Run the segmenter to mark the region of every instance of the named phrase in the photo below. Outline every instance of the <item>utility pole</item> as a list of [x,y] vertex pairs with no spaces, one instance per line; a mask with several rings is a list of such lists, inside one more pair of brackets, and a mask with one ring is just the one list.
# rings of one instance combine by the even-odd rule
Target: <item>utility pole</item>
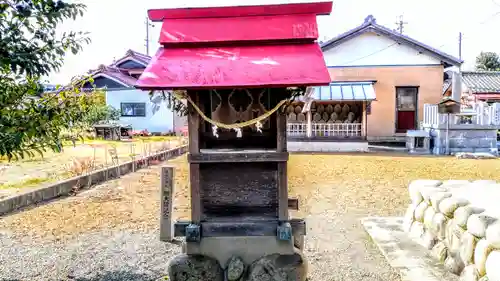
[[461,61],[462,57],[462,38],[463,40],[462,32],[459,32],[459,58]]
[[403,33],[404,25],[409,23],[407,21],[406,23],[403,19],[403,15],[400,15],[397,20],[396,22],[397,28],[396,30],[400,33],[402,34]]
[[149,34],[149,29],[150,27],[154,27],[155,26],[151,23],[150,22],[148,17],[147,16],[145,21],[146,27],[146,37],[145,41],[146,53],[149,57],[149,41],[150,43]]

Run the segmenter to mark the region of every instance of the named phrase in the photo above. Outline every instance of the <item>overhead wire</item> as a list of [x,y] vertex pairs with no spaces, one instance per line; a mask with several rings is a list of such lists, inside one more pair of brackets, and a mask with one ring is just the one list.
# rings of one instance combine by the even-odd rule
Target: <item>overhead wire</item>
[[[487,23],[499,15],[500,15],[500,11],[498,11],[492,14],[484,20],[478,23],[474,28],[477,28]],[[438,49],[453,43],[454,44],[456,43],[454,42],[449,41],[445,43],[438,47],[437,47]],[[462,40],[465,38],[472,38],[467,34],[471,34],[469,33],[466,34],[462,36]],[[495,5],[500,6],[500,4],[493,0],[491,0]],[[481,33],[473,33],[476,34],[472,36],[476,36]],[[460,38],[458,37],[454,37],[458,40]]]
[[[346,65],[363,59],[379,53],[388,49],[393,46],[400,43],[396,42],[394,43],[374,52],[359,58],[346,62],[342,63],[342,65]],[[500,15],[500,11],[497,12],[491,15],[485,20],[479,23],[478,26],[485,24],[497,16]],[[439,49],[453,42],[447,42],[436,48]],[[496,5],[500,6],[500,4],[496,3],[494,0],[490,0]],[[462,39],[466,38],[462,35]],[[458,37],[454,37],[457,39],[458,41]],[[469,38],[471,37],[466,37]]]
[[364,56],[348,62],[342,63],[344,65],[352,63],[360,60],[371,56],[379,53],[388,49],[393,46],[397,44],[399,44],[399,42],[395,42],[395,43],[389,45],[379,50]]

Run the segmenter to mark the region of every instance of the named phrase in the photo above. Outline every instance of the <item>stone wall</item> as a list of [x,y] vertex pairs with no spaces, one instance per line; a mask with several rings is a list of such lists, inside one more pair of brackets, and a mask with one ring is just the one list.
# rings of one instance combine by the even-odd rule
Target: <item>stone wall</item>
[[[497,143],[497,128],[488,127],[482,128],[473,128],[469,125],[463,126],[453,126],[449,131],[449,143],[450,153],[453,154],[463,152],[478,152],[498,154]],[[433,148],[432,153],[440,155],[445,154],[446,150],[446,128],[440,127],[431,129],[430,130],[433,141]]]
[[460,276],[462,281],[495,280],[500,280],[500,203],[500,184],[493,181],[484,180],[472,182],[460,180],[441,181],[429,180],[419,180],[412,182],[409,186],[409,192],[411,199],[411,203],[406,212],[404,222],[405,231],[414,239],[430,251],[432,256],[439,260],[447,270]]

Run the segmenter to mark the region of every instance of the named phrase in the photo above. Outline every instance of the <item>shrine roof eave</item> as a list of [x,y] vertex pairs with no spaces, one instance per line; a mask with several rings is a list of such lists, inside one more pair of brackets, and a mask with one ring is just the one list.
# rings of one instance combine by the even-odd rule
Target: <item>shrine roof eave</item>
[[172,85],[159,86],[135,85],[134,87],[141,90],[148,91],[159,91],[182,90],[199,90],[222,89],[240,89],[249,88],[247,89],[254,88],[277,88],[300,87],[325,86],[329,85],[329,81],[325,82],[308,83],[286,84],[257,84],[237,85],[219,86],[221,85],[215,86],[203,86],[183,85],[185,86],[180,85],[170,86]]
[[308,43],[306,44],[294,44],[251,46],[199,47],[195,48],[160,48],[148,66],[135,84],[135,88],[152,90],[191,89],[245,88],[268,87],[282,87],[315,86],[329,85],[331,79],[318,43]]
[[183,19],[206,18],[234,17],[257,16],[270,16],[279,15],[302,14],[306,14],[327,15],[331,13],[333,4],[332,1],[320,1],[312,3],[300,3],[282,4],[264,5],[242,6],[208,7],[186,8],[164,9],[152,9],[148,10],[149,19],[155,22],[160,22],[166,19]]

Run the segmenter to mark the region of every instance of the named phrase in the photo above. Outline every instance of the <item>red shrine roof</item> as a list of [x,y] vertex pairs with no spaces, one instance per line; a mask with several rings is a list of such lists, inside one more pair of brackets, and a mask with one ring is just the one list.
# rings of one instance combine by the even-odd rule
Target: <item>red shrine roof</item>
[[331,13],[332,2],[312,3],[206,8],[193,8],[149,10],[150,20],[163,22],[160,40],[162,45],[136,84],[136,88],[149,89],[178,89],[240,87],[266,87],[328,85],[331,80],[319,45],[315,41],[318,36],[316,16]]

